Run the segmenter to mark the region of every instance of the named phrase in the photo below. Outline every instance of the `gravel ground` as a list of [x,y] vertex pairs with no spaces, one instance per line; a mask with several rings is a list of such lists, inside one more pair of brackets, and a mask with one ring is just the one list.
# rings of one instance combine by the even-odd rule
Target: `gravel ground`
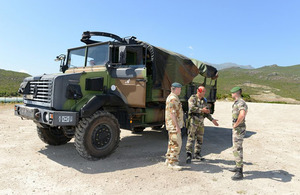
[[[185,166],[183,171],[174,171],[167,168],[164,164],[164,156],[167,146],[167,132],[147,129],[141,134],[133,134],[129,131],[121,130],[121,142],[115,153],[105,159],[97,161],[88,161],[80,157],[77,153],[74,146],[74,140],[63,146],[47,146],[38,138],[34,123],[28,120],[23,120],[13,115],[13,105],[0,105],[0,168],[1,172],[0,185],[0,194],[148,194],[274,194],[300,194],[300,170],[298,166],[300,162],[300,105],[267,104],[257,103],[248,103],[249,110],[247,118],[247,133],[244,142],[244,181],[233,181],[229,178],[234,175],[227,169],[234,166],[231,148],[231,108],[232,102],[217,102],[214,117],[219,119],[220,127],[215,127],[206,119],[205,124],[205,133],[203,149],[203,154],[206,158],[205,162],[193,161],[191,165],[185,165],[185,150],[183,146],[180,158],[181,165]],[[183,145],[185,147],[185,136]]]

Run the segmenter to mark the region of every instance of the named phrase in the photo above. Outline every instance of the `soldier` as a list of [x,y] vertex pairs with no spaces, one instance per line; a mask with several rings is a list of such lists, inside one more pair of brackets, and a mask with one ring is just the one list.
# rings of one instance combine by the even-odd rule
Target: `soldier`
[[190,97],[188,101],[189,109],[189,116],[188,121],[189,119],[188,136],[186,146],[187,157],[186,162],[186,163],[190,164],[191,163],[192,155],[192,150],[194,139],[195,141],[195,146],[194,153],[195,153],[194,157],[195,159],[204,160],[204,159],[201,155],[201,148],[203,143],[204,127],[204,118],[207,117],[215,126],[219,125],[216,119],[213,119],[207,106],[207,102],[206,98],[204,98],[206,91],[205,87],[204,86],[200,86],[197,90],[197,94],[195,94]]
[[243,99],[241,98],[242,90],[240,87],[235,87],[231,89],[232,97],[235,101],[232,107],[232,117],[233,121],[232,122],[233,126],[232,135],[233,149],[233,153],[235,160],[236,165],[233,169],[228,169],[236,174],[231,178],[234,180],[238,180],[243,179],[243,148],[242,143],[243,145],[243,139],[245,135],[246,131],[245,119],[248,109],[247,105]]
[[182,128],[184,123],[183,120],[183,114],[182,105],[178,97],[180,94],[182,85],[179,83],[173,83],[171,87],[171,92],[166,101],[165,118],[166,128],[168,131],[169,138],[167,154],[166,155],[166,162],[165,162],[168,167],[175,170],[180,170],[183,168],[178,164],[179,158],[179,156],[182,144],[181,132],[181,128]]

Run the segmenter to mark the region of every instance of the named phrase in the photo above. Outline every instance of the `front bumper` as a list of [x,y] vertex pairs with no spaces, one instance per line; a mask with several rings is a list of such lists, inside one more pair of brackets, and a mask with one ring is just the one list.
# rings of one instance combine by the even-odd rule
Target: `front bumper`
[[59,111],[50,110],[46,108],[37,107],[33,106],[19,105],[15,105],[15,115],[24,118],[31,120],[38,123],[46,124],[52,126],[73,126],[77,125],[79,116],[79,112]]

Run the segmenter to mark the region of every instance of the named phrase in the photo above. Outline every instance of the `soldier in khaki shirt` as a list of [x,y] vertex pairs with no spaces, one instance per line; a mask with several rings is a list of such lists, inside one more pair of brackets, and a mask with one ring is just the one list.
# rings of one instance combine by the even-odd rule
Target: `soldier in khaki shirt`
[[181,132],[181,128],[182,128],[184,123],[183,120],[183,114],[182,105],[178,97],[180,94],[182,85],[179,83],[173,83],[171,87],[171,92],[166,101],[165,118],[166,128],[168,132],[169,136],[168,149],[166,155],[166,160],[165,164],[170,168],[176,170],[181,170],[182,168],[178,163],[179,159],[179,156],[182,144]]

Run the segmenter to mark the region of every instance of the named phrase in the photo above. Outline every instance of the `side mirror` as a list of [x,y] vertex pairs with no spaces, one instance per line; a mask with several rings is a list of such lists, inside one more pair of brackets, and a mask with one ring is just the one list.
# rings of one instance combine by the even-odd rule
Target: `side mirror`
[[123,64],[121,65],[126,64],[126,46],[120,46],[119,49],[119,63]]
[[64,73],[67,69],[67,66],[65,64],[66,55],[62,54],[60,54],[60,55],[56,57],[55,61],[60,61],[61,62],[60,65],[60,71]]
[[63,61],[64,63],[66,56],[67,55],[61,54],[58,56],[56,56],[55,61]]

